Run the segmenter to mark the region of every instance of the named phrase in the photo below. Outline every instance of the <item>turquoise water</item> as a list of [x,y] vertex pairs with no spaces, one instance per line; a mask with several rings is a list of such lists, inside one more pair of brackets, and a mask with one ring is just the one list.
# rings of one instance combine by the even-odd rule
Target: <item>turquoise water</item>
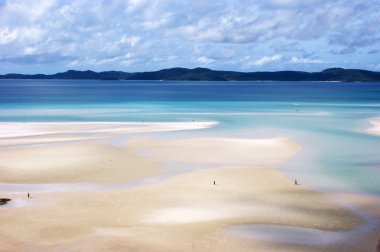
[[0,80],[0,122],[63,121],[191,121],[220,121],[219,125],[210,129],[186,132],[171,132],[155,134],[160,137],[218,136],[263,138],[272,137],[288,137],[302,144],[304,149],[297,157],[281,167],[290,179],[296,178],[304,186],[328,191],[359,192],[380,195],[380,138],[367,134],[365,130],[370,127],[368,119],[380,116],[380,83],[267,82],[188,82],[144,81],[99,81],[55,80]]

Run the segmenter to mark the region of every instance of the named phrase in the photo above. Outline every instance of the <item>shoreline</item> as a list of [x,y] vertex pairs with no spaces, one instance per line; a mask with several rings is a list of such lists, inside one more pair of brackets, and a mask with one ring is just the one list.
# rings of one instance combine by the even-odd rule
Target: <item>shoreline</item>
[[212,127],[218,124],[218,122],[212,121],[194,121],[192,122],[0,122],[0,139],[8,138],[36,136],[45,135],[83,133],[128,133],[151,132],[178,130],[202,129]]
[[[378,82],[380,81],[379,77],[373,77],[376,73],[369,70],[358,69],[328,68],[319,72],[300,72],[305,75],[291,78],[286,75],[282,75],[282,71],[264,72],[236,72],[232,75],[225,71],[202,68],[197,67],[193,69],[185,68],[181,68],[185,73],[177,74],[177,68],[162,69],[155,71],[127,73],[131,76],[120,77],[120,73],[113,76],[109,76],[109,73],[105,75],[101,72],[92,72],[98,76],[94,76],[89,79],[87,75],[83,76],[84,71],[72,70],[60,73],[60,78],[53,74],[44,75],[42,79],[39,74],[17,74],[11,73],[0,75],[0,80],[52,80],[71,81],[75,80],[88,81],[134,81],[138,82],[145,81],[151,81],[155,82],[168,81],[198,82],[202,81],[207,82],[215,82],[215,75],[212,79],[199,74],[199,70],[204,70],[201,72],[211,72],[213,77],[215,74],[218,82],[229,82],[233,81],[238,82],[276,81],[279,82],[310,82]],[[160,73],[164,72],[164,76],[160,78],[154,74]],[[328,72],[331,73],[326,76],[322,76],[319,74]],[[301,73],[298,71],[287,70],[287,72],[296,73]],[[134,78],[135,73],[139,75],[139,78]],[[355,77],[347,78],[347,75],[351,75]],[[361,75],[356,75],[358,70]],[[120,72],[123,74],[128,74],[125,72]],[[260,73],[260,77],[256,75]],[[368,74],[369,71],[372,75]]]
[[51,122],[33,122],[29,123],[11,122],[0,122],[0,148],[5,147],[29,145],[50,144],[55,144],[67,142],[95,140],[100,140],[113,137],[139,133],[147,133],[192,130],[204,129],[214,127],[220,122],[212,121],[197,121],[195,122],[114,122],[65,122],[61,123]]
[[373,135],[380,136],[380,118],[378,117],[376,118],[369,119],[369,123],[373,126],[371,128],[367,129],[367,131],[368,133]]
[[[0,149],[0,171],[2,175],[1,186],[18,184],[25,187],[15,192],[3,190],[1,197],[10,197],[15,204],[0,208],[0,235],[9,239],[1,244],[5,250],[21,250],[26,248],[38,250],[60,250],[75,249],[102,251],[113,248],[165,251],[251,251],[253,247],[260,251],[283,248],[298,251],[311,251],[314,245],[262,240],[258,238],[246,239],[228,231],[228,227],[247,224],[266,224],[340,232],[359,228],[366,224],[366,219],[336,201],[334,195],[310,190],[294,184],[278,167],[296,156],[303,148],[298,143],[286,138],[249,139],[243,138],[202,137],[157,139],[139,133],[178,130],[196,130],[214,126],[217,122],[153,123],[129,123],[120,125],[97,122],[99,123],[38,124],[30,133],[52,130],[53,134],[26,137],[0,138],[0,143],[5,145],[19,141],[17,149]],[[355,202],[359,208],[379,200],[368,196],[355,195],[342,197],[349,202]],[[132,134],[132,138],[124,139],[117,148],[106,140],[110,137],[116,137],[124,134]],[[355,251],[356,247],[350,248],[348,244],[334,244],[324,245],[337,251]],[[29,185],[46,185],[46,191],[31,191],[32,198],[26,199],[26,193]],[[75,133],[87,131],[103,134],[74,141]],[[55,145],[32,147],[28,145],[46,141],[46,137]],[[53,184],[68,190],[48,190]],[[372,237],[375,231],[370,231],[362,237]],[[369,210],[380,216],[372,206]],[[371,248],[373,238],[365,247]],[[92,185],[83,191],[82,185]],[[57,134],[65,130],[73,133]]]

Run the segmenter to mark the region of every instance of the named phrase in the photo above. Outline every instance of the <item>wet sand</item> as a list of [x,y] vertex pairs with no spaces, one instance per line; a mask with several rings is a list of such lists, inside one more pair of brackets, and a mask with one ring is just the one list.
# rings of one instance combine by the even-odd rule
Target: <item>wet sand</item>
[[[40,191],[31,193],[32,198],[27,198],[27,192],[9,191],[2,193],[1,198],[11,198],[15,204],[0,208],[0,244],[3,251],[202,251],[371,251],[375,248],[378,234],[378,225],[372,230],[354,233],[357,238],[356,243],[350,240],[329,244],[302,244],[249,237],[232,232],[230,228],[248,224],[257,224],[298,227],[334,232],[355,230],[368,224],[363,216],[342,205],[337,199],[343,200],[372,216],[371,221],[380,216],[378,209],[379,198],[359,195],[333,195],[312,191],[297,185],[282,174],[277,167],[302,151],[301,145],[287,138],[257,139],[207,138],[165,139],[153,139],[138,135],[117,147],[109,145],[107,134],[99,138],[76,141],[57,141],[51,146],[39,146],[17,145],[17,149],[0,149],[0,165],[1,183],[33,185],[52,183],[60,185],[102,184],[100,188],[82,189],[74,186],[61,192]],[[114,187],[115,184],[122,185],[151,178],[176,169],[183,171],[153,182],[130,187]],[[48,135],[53,138],[60,133],[47,132],[34,138],[32,145]],[[68,140],[76,136],[66,132]]]

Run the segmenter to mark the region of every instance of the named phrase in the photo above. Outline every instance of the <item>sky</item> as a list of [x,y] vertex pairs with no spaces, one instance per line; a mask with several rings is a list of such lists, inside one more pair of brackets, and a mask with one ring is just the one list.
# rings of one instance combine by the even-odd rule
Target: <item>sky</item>
[[70,69],[100,71],[117,70],[129,72],[150,71],[174,67],[184,67],[189,68],[204,67],[216,70],[253,71],[272,71],[285,70],[318,71],[332,67],[357,68],[380,71],[380,0],[192,0],[75,0],[0,0],[0,74],[11,73],[50,73],[63,72]]

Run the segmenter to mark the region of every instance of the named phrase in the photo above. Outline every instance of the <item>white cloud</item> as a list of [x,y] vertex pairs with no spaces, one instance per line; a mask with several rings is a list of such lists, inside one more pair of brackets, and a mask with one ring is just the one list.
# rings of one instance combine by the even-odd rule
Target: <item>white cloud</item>
[[6,27],[0,30],[0,45],[5,45],[14,42],[17,38],[18,37],[18,33],[17,29],[14,29],[12,30],[7,27]]
[[311,59],[299,57],[292,57],[290,61],[291,63],[298,64],[317,64],[328,63],[320,59]]
[[370,67],[371,68],[376,71],[380,71],[380,64],[371,64]]
[[272,56],[265,56],[261,58],[260,59],[253,62],[252,65],[258,66],[262,66],[269,63],[276,62],[280,61],[282,59],[282,55],[274,55]]
[[268,2],[271,6],[282,7],[291,7],[308,6],[314,5],[317,3],[322,1],[318,0],[268,0]]
[[[15,67],[33,68],[35,63],[50,62],[44,67],[52,67],[51,62],[56,62],[54,67],[76,66],[85,65],[86,69],[105,67],[122,69],[127,66],[136,70],[148,70],[174,66],[195,67],[199,64],[205,66],[211,64],[213,68],[228,68],[241,71],[244,67],[261,66],[266,68],[293,67],[319,68],[319,64],[327,63],[320,58],[332,61],[344,67],[348,59],[358,61],[352,67],[368,66],[377,62],[376,55],[362,52],[375,52],[380,46],[380,29],[377,9],[380,9],[380,1],[351,0],[349,5],[346,0],[222,0],[218,1],[128,0],[103,1],[99,0],[65,1],[47,0],[8,0],[1,3],[0,10],[0,60],[10,64],[7,68],[0,65],[0,72]],[[245,59],[245,55],[252,55],[257,52],[265,56],[260,59],[254,58]],[[132,58],[124,57],[128,53],[134,53]],[[340,52],[340,55],[331,55],[331,51]],[[301,57],[290,57],[294,55],[304,55]],[[269,64],[280,61],[282,64]],[[154,58],[161,60],[149,61]]]
[[75,67],[79,65],[81,63],[77,60],[74,60],[65,65],[65,67]]
[[126,43],[130,45],[132,47],[136,46],[139,42],[141,38],[138,36],[132,36],[128,37],[125,35],[117,42],[120,43]]
[[131,11],[135,11],[140,9],[144,7],[148,4],[148,1],[144,0],[129,0],[128,3],[128,5],[127,10],[131,12]]
[[27,47],[25,48],[24,49],[24,54],[27,55],[34,55],[32,54],[36,53],[36,48],[32,47]]
[[198,57],[197,60],[200,64],[201,63],[202,66],[207,66],[213,62],[214,62],[214,60],[204,56],[200,56],[202,57]]
[[10,1],[8,0],[3,7],[5,11],[4,19],[13,20],[20,24],[21,19],[27,22],[34,22],[40,18],[44,18],[49,11],[54,5],[56,2],[56,0],[46,0],[24,1]]

